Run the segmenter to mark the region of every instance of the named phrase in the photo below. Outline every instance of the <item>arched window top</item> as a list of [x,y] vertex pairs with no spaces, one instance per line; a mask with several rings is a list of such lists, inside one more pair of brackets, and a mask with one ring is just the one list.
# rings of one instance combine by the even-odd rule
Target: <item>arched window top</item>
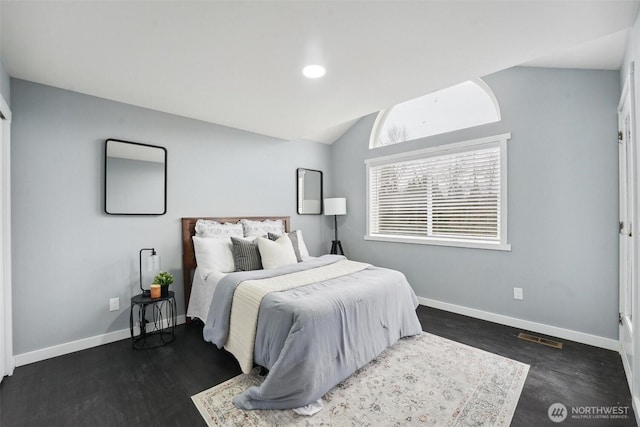
[[490,88],[480,79],[469,81],[398,104],[380,112],[373,128],[370,140],[370,148],[374,148],[412,140],[494,122],[500,121],[500,112],[498,103]]

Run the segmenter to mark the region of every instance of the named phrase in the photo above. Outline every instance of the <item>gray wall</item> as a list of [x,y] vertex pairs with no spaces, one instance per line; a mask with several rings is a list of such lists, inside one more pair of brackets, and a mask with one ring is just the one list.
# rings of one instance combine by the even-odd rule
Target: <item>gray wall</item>
[[[14,350],[17,354],[128,328],[129,298],[138,291],[138,250],[144,247],[155,247],[162,258],[162,268],[174,273],[179,314],[185,313],[182,286],[180,217],[188,216],[291,215],[293,228],[302,229],[311,254],[319,254],[331,237],[324,216],[300,216],[296,214],[296,167],[324,170],[326,186],[331,186],[330,146],[304,141],[290,142],[140,108],[20,80],[12,79],[12,194]],[[164,146],[168,152],[168,210],[165,216],[126,217],[105,215],[103,206],[104,144],[107,137]],[[108,312],[110,297],[120,297],[120,311]]]
[[[617,224],[618,220],[617,129],[616,109],[619,96],[619,73],[615,71],[594,71],[524,68],[512,68],[483,78],[493,90],[500,105],[502,117],[500,122],[370,151],[368,145],[375,115],[366,116],[332,146],[333,190],[335,197],[347,197],[348,215],[339,218],[341,240],[349,257],[403,271],[419,296],[458,305],[609,338],[617,339],[618,271]],[[365,159],[402,151],[497,134],[512,132],[512,138],[508,143],[508,239],[513,248],[510,252],[371,241],[365,241]],[[523,287],[524,301],[513,300],[513,287]]]

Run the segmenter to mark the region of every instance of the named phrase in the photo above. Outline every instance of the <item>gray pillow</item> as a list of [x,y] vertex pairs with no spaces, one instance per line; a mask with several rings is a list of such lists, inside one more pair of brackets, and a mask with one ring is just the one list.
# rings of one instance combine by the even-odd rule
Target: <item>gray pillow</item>
[[[299,248],[298,238],[297,231],[291,231],[293,232],[288,233],[288,237],[289,237],[292,243],[293,247],[297,260],[297,262],[301,262],[302,260]],[[268,237],[269,239],[274,241],[278,239],[282,235],[278,235],[273,233],[268,233]]]
[[263,269],[261,258],[257,244],[255,241],[251,241],[241,238],[231,237],[233,258],[235,263],[236,271],[246,271]]

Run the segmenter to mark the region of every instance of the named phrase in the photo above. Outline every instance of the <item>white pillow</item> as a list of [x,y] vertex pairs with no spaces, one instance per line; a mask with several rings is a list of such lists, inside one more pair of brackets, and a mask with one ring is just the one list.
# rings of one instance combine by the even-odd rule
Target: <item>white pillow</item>
[[280,235],[284,233],[284,223],[280,220],[271,220],[257,221],[253,220],[241,219],[240,222],[242,225],[245,237],[250,236],[263,236],[269,233]]
[[201,237],[193,236],[194,247],[197,264],[204,277],[211,272],[221,272],[226,273],[235,271],[235,267],[232,250],[232,245],[230,237]]
[[275,241],[272,241],[263,237],[258,237],[257,240],[258,247],[262,261],[263,269],[270,269],[297,263],[297,258],[291,241],[287,234],[285,234]]
[[[296,256],[299,256],[299,262],[309,257],[309,253],[305,243],[303,239],[301,230],[295,230],[289,233],[284,233],[289,235],[293,245]],[[268,236],[270,240],[277,240],[282,234],[269,233]]]
[[197,219],[195,226],[195,232],[197,237],[243,237],[244,233],[242,224],[238,223],[222,223],[212,220]]

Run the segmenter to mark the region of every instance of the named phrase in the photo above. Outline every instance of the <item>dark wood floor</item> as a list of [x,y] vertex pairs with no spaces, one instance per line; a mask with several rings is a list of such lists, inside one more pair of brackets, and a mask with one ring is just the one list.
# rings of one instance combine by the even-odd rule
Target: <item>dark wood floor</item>
[[[201,326],[194,324],[178,326],[176,342],[164,347],[146,351],[132,351],[130,341],[126,340],[17,368],[13,376],[5,378],[0,385],[0,423],[1,427],[28,426],[187,426],[191,427],[206,426],[192,402],[190,396],[239,374],[240,369],[231,355],[202,340]],[[512,426],[636,426],[635,419],[620,357],[617,353],[571,342],[565,342],[562,351],[516,339],[520,330],[421,306],[417,313],[425,331],[527,363],[531,367],[512,422]],[[629,408],[629,418],[614,420],[577,420],[568,418],[560,424],[552,423],[547,416],[548,406],[559,401],[569,408],[573,406],[621,406]]]

